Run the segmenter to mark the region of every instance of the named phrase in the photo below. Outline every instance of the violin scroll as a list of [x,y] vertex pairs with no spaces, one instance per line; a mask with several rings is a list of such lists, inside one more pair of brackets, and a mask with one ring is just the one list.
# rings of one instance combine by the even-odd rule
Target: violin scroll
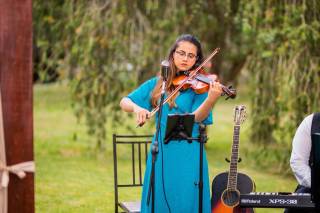
[[235,98],[237,94],[236,89],[232,88],[232,86],[227,87],[223,85],[221,85],[222,87],[222,91],[223,91],[221,95],[222,96],[226,95],[227,96],[226,99],[227,101],[229,98],[233,99]]

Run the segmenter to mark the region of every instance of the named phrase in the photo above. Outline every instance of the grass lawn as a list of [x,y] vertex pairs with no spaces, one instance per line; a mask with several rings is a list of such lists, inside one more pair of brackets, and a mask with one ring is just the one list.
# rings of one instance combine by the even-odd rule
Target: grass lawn
[[[48,85],[35,85],[34,90],[34,143],[36,168],[35,184],[36,188],[36,212],[69,212],[114,212],[113,171],[112,140],[112,133],[127,133],[123,127],[113,128],[111,122],[107,125],[108,131],[108,138],[106,142],[106,152],[102,154],[96,154],[90,139],[85,133],[85,125],[77,122],[70,105],[68,86],[64,83]],[[228,170],[229,165],[224,161],[226,157],[230,158],[233,128],[233,107],[237,104],[244,104],[248,105],[248,101],[240,97],[236,100],[225,101],[221,99],[217,104],[214,110],[214,124],[210,127],[208,132],[209,140],[206,146],[209,164],[210,180],[219,173]],[[292,191],[297,183],[293,178],[267,173],[259,169],[253,164],[248,162],[247,157],[241,154],[241,147],[240,154],[242,161],[239,165],[239,170],[249,175],[256,183],[256,191],[265,192]],[[241,126],[240,147],[250,146],[249,141],[249,134],[250,110],[248,110],[249,119]],[[140,188],[133,191],[121,191],[121,198],[139,198]],[[119,162],[124,170],[130,166],[126,156],[119,157]],[[256,209],[256,212],[283,212],[283,209]],[[151,126],[146,125],[142,128],[138,129],[139,133],[151,133]],[[127,122],[134,124],[129,117]]]

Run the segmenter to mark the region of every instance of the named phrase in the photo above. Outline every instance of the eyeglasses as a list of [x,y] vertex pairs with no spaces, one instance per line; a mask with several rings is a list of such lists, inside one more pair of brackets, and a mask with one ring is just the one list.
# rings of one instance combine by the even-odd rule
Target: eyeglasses
[[176,54],[181,58],[185,58],[187,55],[187,58],[191,60],[196,58],[197,56],[196,55],[192,53],[188,53],[188,54],[184,51],[180,50],[182,51],[175,51]]

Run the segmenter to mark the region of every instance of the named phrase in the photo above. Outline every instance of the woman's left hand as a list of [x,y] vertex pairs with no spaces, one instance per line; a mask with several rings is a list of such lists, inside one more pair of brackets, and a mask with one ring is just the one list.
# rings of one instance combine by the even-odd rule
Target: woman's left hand
[[210,83],[210,87],[208,92],[208,96],[209,100],[215,101],[218,97],[220,97],[223,91],[222,90],[221,84],[219,82],[215,81],[211,81]]

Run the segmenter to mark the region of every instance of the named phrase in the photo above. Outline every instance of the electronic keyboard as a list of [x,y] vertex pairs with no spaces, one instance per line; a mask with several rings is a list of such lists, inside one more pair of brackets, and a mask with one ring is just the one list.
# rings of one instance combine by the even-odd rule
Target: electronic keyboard
[[296,193],[278,192],[280,193],[272,192],[251,192],[253,193],[245,194],[241,194],[240,197],[240,207],[271,208],[315,208],[315,204],[311,200],[311,194],[307,193]]

